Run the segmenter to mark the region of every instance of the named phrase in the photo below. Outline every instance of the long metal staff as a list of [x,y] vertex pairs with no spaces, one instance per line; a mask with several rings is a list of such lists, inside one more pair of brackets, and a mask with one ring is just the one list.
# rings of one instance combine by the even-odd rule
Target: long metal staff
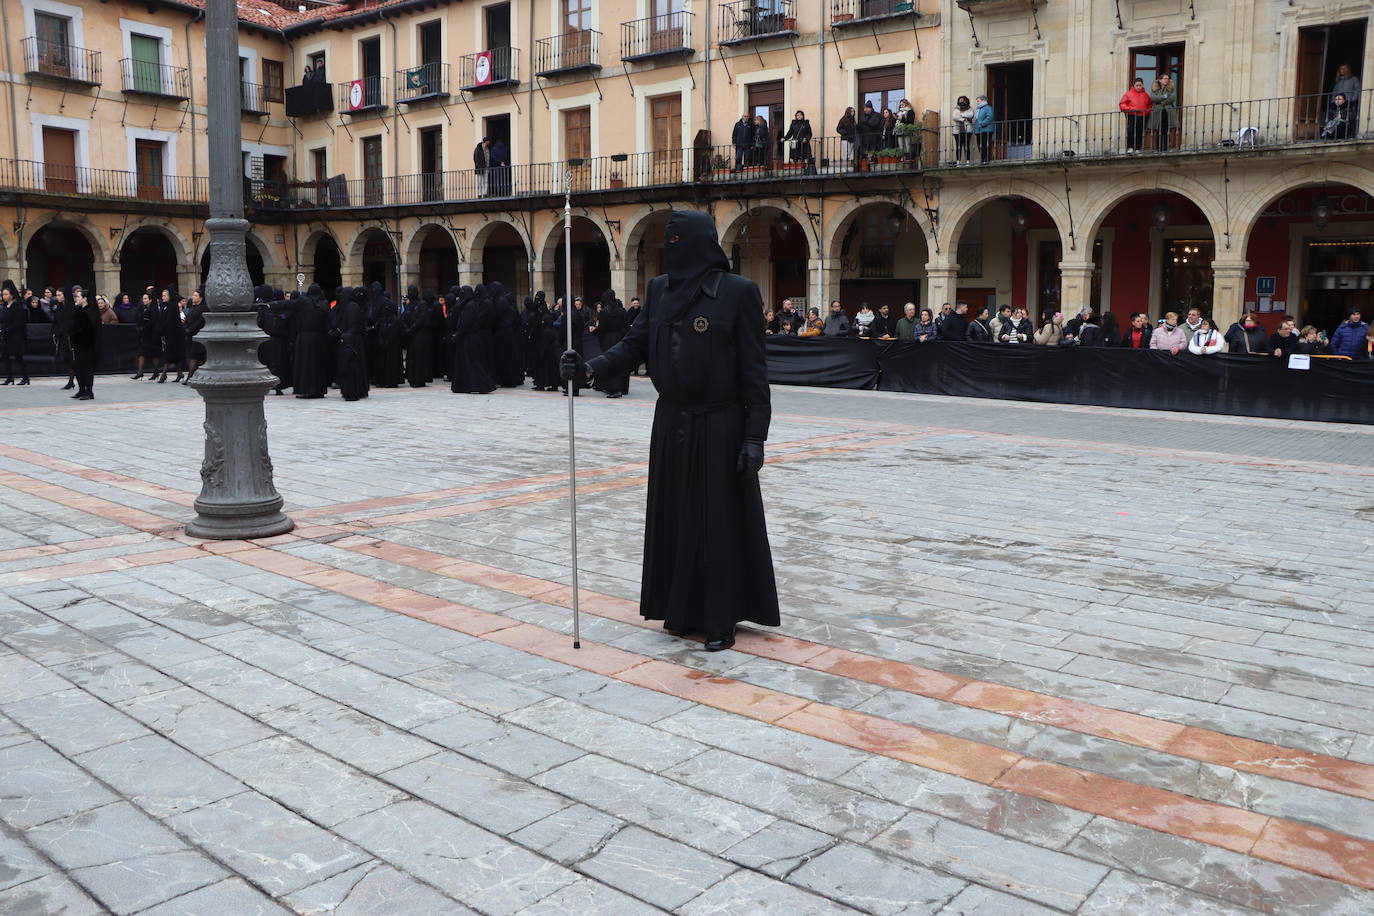
[[[569,498],[571,526],[572,596],[573,624],[573,647],[580,650],[580,619],[578,562],[576,463],[574,403],[578,383],[582,380],[575,375],[567,381],[567,397],[569,437]],[[574,162],[570,160],[565,175],[564,239],[565,255],[565,320],[567,350],[573,351],[573,315],[572,224],[571,190]]]

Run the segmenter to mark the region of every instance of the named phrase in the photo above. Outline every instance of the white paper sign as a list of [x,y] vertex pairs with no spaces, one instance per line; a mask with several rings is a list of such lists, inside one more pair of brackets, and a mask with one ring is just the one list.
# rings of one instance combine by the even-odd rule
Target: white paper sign
[[1288,368],[1293,369],[1308,370],[1310,367],[1310,355],[1306,354],[1290,354],[1288,361]]

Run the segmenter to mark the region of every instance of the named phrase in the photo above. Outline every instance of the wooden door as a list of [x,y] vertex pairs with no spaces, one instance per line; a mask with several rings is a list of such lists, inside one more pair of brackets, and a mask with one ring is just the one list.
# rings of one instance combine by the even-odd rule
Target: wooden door
[[139,199],[150,200],[161,200],[164,196],[164,144],[158,141],[146,140],[135,140],[135,166],[137,186],[136,195]]
[[1299,29],[1299,43],[1294,106],[1295,140],[1306,140],[1315,138],[1320,130],[1324,108],[1324,79],[1328,38],[1328,28],[1324,26]]
[[592,0],[564,0],[566,12],[564,28],[565,33],[562,37],[562,57],[558,64],[563,67],[571,67],[584,66],[591,63],[591,40]]
[[382,138],[374,137],[363,138],[364,201],[368,205],[374,206],[382,204],[383,186]]
[[565,159],[583,159],[585,164],[569,168],[572,175],[572,189],[578,191],[590,189],[591,182],[592,131],[590,106],[565,111],[563,119]]
[[43,127],[42,131],[44,158],[44,174],[46,190],[56,193],[77,193],[76,132],[50,127]]
[[53,76],[66,77],[71,75],[71,52],[69,34],[69,22],[67,18],[35,11],[34,20],[38,60],[36,65],[39,72]]
[[651,184],[672,183],[681,180],[682,154],[681,117],[681,94],[674,94],[650,99],[653,152],[653,174]]
[[424,201],[432,201],[442,199],[443,194],[442,183],[443,176],[442,155],[442,127],[426,128],[420,132],[420,170],[422,174],[422,192]]
[[161,45],[158,38],[140,35],[130,35],[131,62],[132,70],[130,75],[131,83],[130,88],[138,92],[152,94],[160,94],[162,90],[161,57]]
[[658,52],[683,47],[687,39],[684,33],[683,0],[653,0],[653,19],[651,23],[650,52]]

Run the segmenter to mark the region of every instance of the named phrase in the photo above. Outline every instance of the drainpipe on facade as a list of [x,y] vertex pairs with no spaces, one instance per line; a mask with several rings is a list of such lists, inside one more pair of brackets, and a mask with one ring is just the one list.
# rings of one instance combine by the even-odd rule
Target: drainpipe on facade
[[[188,92],[189,96],[188,105],[190,120],[192,189],[198,184],[198,144],[195,109],[194,88],[195,80],[189,80]],[[206,11],[202,8],[197,10],[196,15],[184,24],[184,39],[187,50],[188,71],[194,74],[194,45],[191,41],[190,34],[192,26],[203,20]],[[191,274],[199,278],[199,266],[194,248],[190,253],[192,262],[189,266]],[[195,237],[193,215],[192,220],[192,236]],[[192,282],[192,289],[199,285]]]
[[[396,256],[396,266],[395,277],[397,281],[396,296],[398,302],[405,287],[403,280],[403,258],[400,241],[400,219],[398,216],[396,236],[391,239]],[[395,101],[395,93],[398,87],[393,84],[392,115],[393,167],[400,176],[399,159],[399,106]],[[391,31],[391,58],[393,65],[393,82],[395,77],[398,47],[398,31],[393,19],[388,18],[388,9],[382,8],[379,12],[381,20],[387,23]]]
[[[708,3],[705,19],[705,41],[704,56],[705,62],[703,82],[704,101],[704,119],[706,130],[712,132],[711,139],[713,147],[715,138],[713,133],[711,79],[712,74],[711,39],[711,22],[710,7]],[[695,149],[692,156],[695,157]],[[690,60],[688,66],[690,70]],[[691,139],[695,139],[694,134]],[[710,154],[714,156],[714,151]]]
[[[528,37],[527,49],[530,56],[526,58],[530,76],[527,81],[526,119],[527,127],[527,166],[532,166],[534,162],[534,95],[536,78],[533,74],[533,53],[535,49],[535,23],[534,4],[529,4],[527,33]],[[525,294],[532,296],[536,291],[536,282],[539,252],[535,249],[538,244],[535,226],[535,211],[531,206],[527,223],[530,249],[527,256],[528,289]],[[555,165],[555,176],[564,175],[565,166]],[[557,283],[556,279],[557,269],[555,265],[551,292],[556,290]],[[574,294],[570,287],[564,291],[568,303]],[[567,159],[567,150],[563,150],[564,159]]]
[[[814,303],[809,303],[807,308],[816,307],[823,318],[827,314],[825,278],[826,256],[824,236],[826,199],[824,195],[819,195],[819,223],[814,227],[817,241],[817,248],[815,261],[817,265],[817,276],[813,289],[816,294]],[[821,4],[822,21],[818,37],[818,56],[820,101],[819,116],[820,136],[825,137],[827,124],[826,103],[827,41],[828,31],[825,20],[826,10],[825,4]]]
[[[12,157],[17,172],[20,155],[18,141],[17,106],[11,54],[11,45],[8,16],[8,4],[0,3],[0,28],[3,32],[5,63],[6,72],[11,75],[6,81],[11,120],[11,135]],[[20,262],[20,237],[25,219],[25,209],[22,205],[22,195],[16,209],[15,251],[13,253],[13,263],[17,266]]]

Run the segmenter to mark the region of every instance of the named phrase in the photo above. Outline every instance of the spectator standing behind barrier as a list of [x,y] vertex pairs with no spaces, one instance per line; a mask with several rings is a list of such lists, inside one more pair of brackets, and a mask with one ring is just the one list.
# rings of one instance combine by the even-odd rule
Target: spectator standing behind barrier
[[1246,312],[1241,320],[1233,324],[1224,335],[1231,353],[1245,353],[1257,355],[1269,353],[1268,336],[1258,322],[1254,312]]
[[1356,360],[1369,360],[1374,359],[1374,326],[1367,333],[1366,338],[1362,345],[1357,352]]
[[803,328],[799,330],[796,336],[800,338],[820,337],[824,332],[825,326],[825,322],[820,319],[819,310],[815,308],[811,308]]
[[1012,310],[1009,317],[1004,319],[1000,325],[997,337],[998,342],[1006,344],[1022,344],[1031,341],[1033,334],[1033,328],[1024,308],[1017,308]]
[[993,334],[990,322],[990,309],[986,305],[979,310],[976,317],[967,327],[967,340],[971,342],[990,343],[993,339]]
[[836,126],[836,133],[841,139],[843,160],[849,162],[854,159],[857,124],[856,114],[854,107],[848,107]]
[[1064,326],[1062,344],[1067,345],[1075,345],[1082,344],[1082,330],[1085,325],[1090,325],[1096,328],[1096,324],[1093,320],[1093,310],[1091,306],[1083,306],[1078,315],[1068,321]]
[[963,302],[958,302],[952,312],[947,313],[939,323],[938,330],[938,339],[945,341],[962,341],[967,339],[968,321],[966,317],[968,306]]
[[903,306],[903,317],[896,322],[896,337],[901,340],[910,340],[915,338],[914,330],[917,324],[916,309],[914,303],[908,302]]
[[1221,336],[1212,325],[1211,320],[1205,317],[1199,317],[1199,327],[1192,333],[1188,343],[1188,351],[1195,355],[1207,356],[1222,352],[1225,346]]
[[1010,317],[1012,309],[1010,305],[1004,304],[998,308],[998,314],[992,318],[989,324],[994,340],[1000,340],[1002,326]]
[[753,120],[746,112],[734,126],[732,132],[732,143],[735,153],[735,170],[740,170],[749,164],[753,138]]
[[1176,312],[1171,311],[1166,313],[1163,324],[1151,332],[1150,339],[1150,349],[1165,351],[1175,355],[1184,352],[1188,347],[1189,337],[1187,333],[1178,323],[1179,317]]
[[897,338],[897,321],[896,316],[891,314],[888,304],[881,304],[874,318],[871,335],[874,339],[885,340],[892,340]]
[[875,315],[866,302],[863,302],[855,318],[853,324],[856,330],[857,336],[862,339],[870,339],[873,335],[872,329]]
[[1041,346],[1059,346],[1065,333],[1063,313],[1059,311],[1051,313],[1047,312],[1043,315],[1040,329],[1035,332],[1034,343]]
[[1131,325],[1122,336],[1120,346],[1129,349],[1143,350],[1149,348],[1152,330],[1149,326],[1148,317],[1145,313],[1136,312],[1131,316]]
[[[1093,345],[1108,347],[1116,347],[1122,344],[1122,333],[1115,315],[1111,312],[1106,312],[1102,317],[1097,332],[1096,339]],[[1089,345],[1085,339],[1084,344]]]
[[1165,151],[1170,148],[1172,131],[1177,130],[1179,126],[1179,114],[1177,96],[1177,90],[1169,73],[1163,73],[1152,85],[1150,95],[1152,109],[1148,119],[1150,129],[1154,132],[1156,151]]
[[776,314],[776,318],[779,323],[785,319],[790,320],[795,328],[800,328],[804,322],[804,316],[796,311],[792,298],[783,298],[780,309]]
[[922,309],[919,321],[914,328],[913,337],[918,343],[927,343],[938,339],[938,328],[930,309]]
[[850,325],[848,318],[843,311],[839,300],[833,300],[830,305],[830,313],[826,319],[823,332],[825,336],[836,337],[845,337],[849,335]]
[[1299,338],[1293,319],[1284,319],[1275,333],[1269,339],[1270,354],[1276,357],[1285,358],[1295,352],[1295,347]]
[[1330,337],[1330,351],[1332,355],[1346,356],[1353,358],[1357,355],[1360,345],[1367,337],[1369,325],[1362,320],[1362,315],[1359,309],[1352,309],[1348,312],[1347,320],[1337,327]]
[[1295,354],[1320,355],[1327,353],[1326,343],[1322,340],[1321,333],[1315,326],[1307,325],[1301,331],[1298,341],[1293,345]]
[[1197,331],[1201,325],[1202,319],[1202,315],[1201,310],[1195,307],[1189,309],[1187,313],[1187,317],[1181,327],[1188,336],[1189,340]]

